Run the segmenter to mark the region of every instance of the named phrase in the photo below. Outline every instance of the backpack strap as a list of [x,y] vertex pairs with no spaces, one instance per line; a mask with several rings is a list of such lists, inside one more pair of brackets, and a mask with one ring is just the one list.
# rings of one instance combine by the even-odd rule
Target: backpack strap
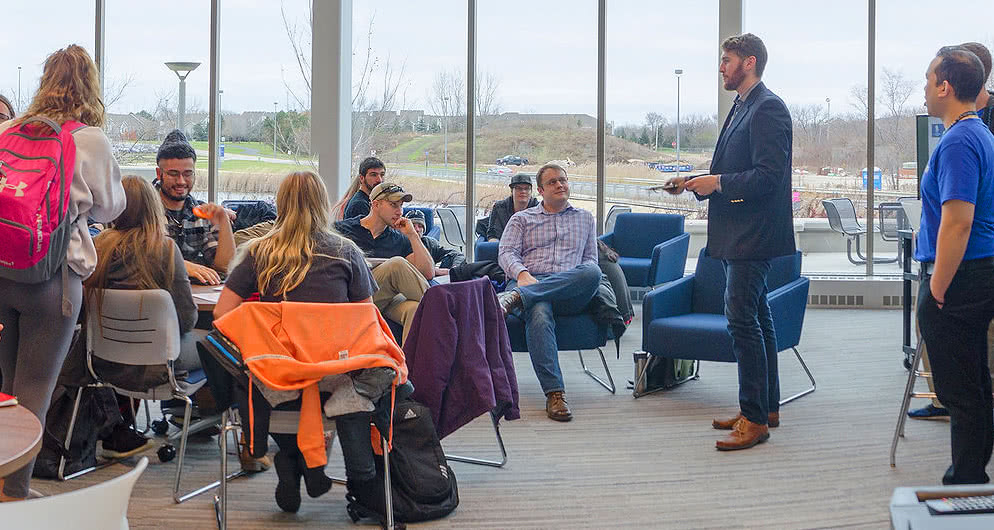
[[35,122],[40,122],[46,125],[52,129],[55,133],[57,135],[61,134],[62,127],[52,120],[44,116],[37,115],[29,118],[24,121],[20,126],[22,129],[28,125]]

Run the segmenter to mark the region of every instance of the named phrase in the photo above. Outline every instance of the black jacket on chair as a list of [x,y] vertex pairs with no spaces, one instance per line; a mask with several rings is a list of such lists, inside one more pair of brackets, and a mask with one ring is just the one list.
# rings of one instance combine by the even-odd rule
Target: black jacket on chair
[[710,169],[710,174],[721,175],[721,191],[697,198],[709,200],[707,249],[710,256],[719,259],[766,259],[795,253],[792,219],[791,172],[792,148],[792,124],[789,112],[783,101],[760,82],[752,90],[737,112],[733,109],[726,118],[718,140]]

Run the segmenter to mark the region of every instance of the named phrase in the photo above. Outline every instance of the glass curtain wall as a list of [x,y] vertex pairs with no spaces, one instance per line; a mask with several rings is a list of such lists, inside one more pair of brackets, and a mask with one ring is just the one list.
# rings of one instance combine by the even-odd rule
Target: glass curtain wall
[[[20,115],[29,105],[37,89],[46,58],[51,53],[72,44],[77,44],[85,48],[92,56],[94,47],[94,7],[92,2],[67,3],[54,10],[47,5],[24,3],[13,3],[3,7],[4,22],[5,28],[37,28],[38,21],[45,20],[46,31],[4,31],[0,38],[0,48],[3,52],[0,56],[0,93],[12,102],[16,114]],[[109,72],[111,84],[116,82],[115,72]]]
[[[220,130],[218,200],[273,200],[280,180],[290,172],[301,170],[317,171],[316,155],[312,155],[310,136],[311,19],[310,0],[285,0],[278,2],[259,0],[222,1],[219,89]],[[209,129],[205,120],[194,127],[193,136],[206,147]],[[263,32],[267,38],[258,38]]]
[[[117,0],[106,0],[105,43],[106,64],[104,90],[108,113],[107,133],[112,143],[123,174],[135,174],[152,180],[155,176],[155,155],[164,136],[183,123],[182,128],[198,153],[194,196],[202,200],[207,200],[207,141],[197,141],[196,131],[206,127],[209,108],[209,67],[210,3],[196,0],[179,0],[168,5],[155,5]],[[86,6],[85,15],[75,22],[93,36],[93,2],[59,2],[67,6],[79,4]],[[185,78],[185,105],[180,104],[180,76],[165,63],[171,63]],[[180,65],[174,63],[201,63],[193,69],[194,64]]]
[[[782,98],[789,108],[793,121],[793,202],[795,222],[799,229],[797,236],[798,247],[805,253],[803,269],[806,274],[865,274],[865,266],[852,264],[847,258],[845,236],[829,231],[822,200],[837,198],[851,198],[861,224],[866,224],[866,193],[861,174],[866,162],[867,8],[865,0],[840,0],[801,12],[790,0],[746,2],[743,29],[762,38],[770,56],[762,79],[768,87]],[[877,252],[889,252],[892,257],[897,244],[890,242],[891,249],[884,251],[880,242],[876,246]],[[853,259],[859,260],[854,248]],[[878,15],[878,22],[886,17]]]
[[515,0],[503,2],[479,2],[478,21],[476,148],[476,209],[478,217],[488,215],[495,201],[510,197],[510,177],[519,172],[531,176],[533,196],[539,198],[534,174],[543,165],[551,162],[560,164],[567,170],[573,206],[587,210],[596,215],[597,46],[598,6],[596,0],[531,2]]
[[[398,183],[414,196],[412,206],[427,206],[437,209],[433,224],[442,227],[437,236],[442,243],[457,247],[463,244],[458,221],[465,203],[465,174],[467,3],[459,0],[436,1],[429,4],[398,1],[355,0],[353,4],[352,33],[352,178],[356,178],[361,160],[372,155],[386,164],[386,180]],[[444,207],[456,211],[439,213]]]
[[[690,193],[674,196],[649,189],[674,176],[707,172],[716,142],[721,118],[717,114],[718,0],[690,3],[668,0],[650,6],[633,3],[609,3],[607,14],[607,69],[606,208],[629,208],[633,211],[678,214],[686,215],[686,230],[692,234],[692,247],[689,253],[691,269],[706,236],[707,201],[699,201]],[[679,160],[677,137],[679,129]]]

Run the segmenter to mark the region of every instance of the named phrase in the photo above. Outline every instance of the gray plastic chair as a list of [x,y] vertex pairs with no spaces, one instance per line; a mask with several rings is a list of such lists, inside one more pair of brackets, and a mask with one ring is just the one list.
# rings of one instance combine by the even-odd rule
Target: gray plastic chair
[[[852,201],[848,198],[836,198],[834,199],[826,199],[822,201],[831,229],[847,237],[847,257],[852,264],[860,265],[867,263],[867,258],[861,253],[861,238],[867,234],[866,228],[859,223]],[[874,258],[873,263],[894,263],[899,259],[895,256],[894,258]],[[856,252],[858,259],[852,258],[852,244],[854,240],[856,244]]]
[[[174,502],[180,503],[204,491],[204,488],[183,495],[179,493],[188,434],[216,424],[220,415],[202,419],[191,426],[192,401],[189,397],[207,382],[201,371],[189,380],[177,380],[173,364],[180,354],[180,337],[178,319],[170,293],[162,289],[146,290],[104,289],[102,293],[102,304],[99,310],[96,306],[97,293],[87,299],[87,337],[86,358],[88,370],[99,386],[112,388],[119,394],[136,399],[150,400],[179,399],[185,403],[183,425],[180,432],[169,437],[168,441],[181,440],[173,490]],[[121,364],[136,366],[166,366],[169,381],[160,386],[139,391],[124,389],[105,382],[93,368],[93,357]],[[78,411],[82,387],[78,392],[64,447],[69,448]],[[60,477],[63,473],[65,458],[60,463]],[[66,478],[71,478],[92,470],[81,471]]]
[[447,245],[458,248],[460,252],[463,252],[465,241],[463,234],[462,228],[454,211],[449,208],[436,208],[436,214],[440,221],[442,229],[441,234]]

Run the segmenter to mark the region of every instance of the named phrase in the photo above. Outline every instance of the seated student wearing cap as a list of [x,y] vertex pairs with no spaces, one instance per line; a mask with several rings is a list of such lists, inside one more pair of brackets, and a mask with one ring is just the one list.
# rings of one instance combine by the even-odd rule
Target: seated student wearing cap
[[436,266],[434,276],[444,276],[449,274],[449,269],[456,267],[465,263],[466,259],[464,255],[456,250],[443,247],[437,239],[425,235],[426,229],[426,221],[424,213],[420,210],[413,209],[403,215],[411,221],[420,237],[421,241],[427,250],[433,262]]
[[413,197],[397,184],[383,182],[374,187],[370,192],[371,210],[366,216],[342,220],[333,223],[336,230],[356,243],[368,258],[387,259],[373,269],[373,277],[379,287],[373,296],[373,302],[387,318],[400,322],[403,326],[402,338],[406,338],[419,302],[429,286],[428,281],[435,276],[434,262],[411,221],[403,216],[403,203],[412,201]]
[[538,205],[538,199],[532,196],[532,185],[530,175],[525,173],[517,173],[511,179],[509,186],[511,190],[511,196],[494,203],[490,217],[486,235],[487,241],[499,241],[511,216],[518,212]]

